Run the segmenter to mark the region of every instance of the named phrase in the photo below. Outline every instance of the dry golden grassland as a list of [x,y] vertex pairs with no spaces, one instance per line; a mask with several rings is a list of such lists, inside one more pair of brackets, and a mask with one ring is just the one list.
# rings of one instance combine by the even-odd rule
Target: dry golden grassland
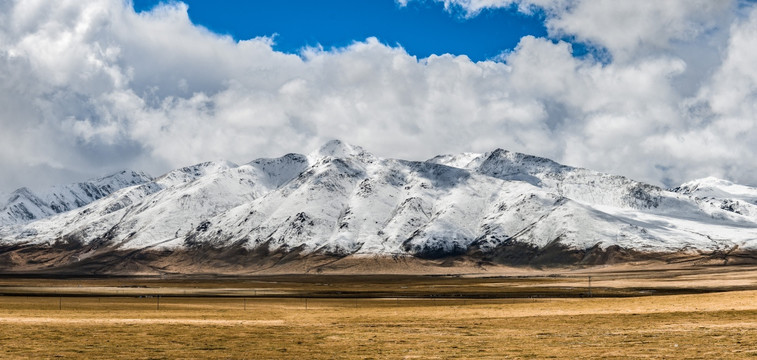
[[[380,277],[279,277],[217,280],[97,279],[42,280],[9,278],[0,281],[0,323],[0,358],[93,358],[164,359],[229,358],[233,359],[332,358],[446,359],[451,358],[698,358],[706,359],[757,358],[757,290],[751,290],[756,279],[751,269],[736,269],[728,272],[718,271],[704,277],[707,271],[681,272],[663,278],[659,271],[641,277],[639,272],[593,272],[596,286],[592,293],[623,297],[576,297],[576,291],[583,291],[585,273],[554,277],[514,278]],[[728,279],[735,279],[733,291],[709,292]],[[378,298],[361,296],[376,293],[397,295]],[[549,289],[537,298],[531,297],[540,289]],[[137,297],[161,293],[162,297]],[[639,296],[651,293],[672,295]],[[621,291],[624,283],[634,284]],[[675,294],[683,289],[689,294]]]

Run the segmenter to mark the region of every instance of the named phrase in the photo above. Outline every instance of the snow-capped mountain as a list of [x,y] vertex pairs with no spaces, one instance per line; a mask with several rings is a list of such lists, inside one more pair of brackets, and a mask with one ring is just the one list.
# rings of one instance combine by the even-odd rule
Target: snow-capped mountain
[[[97,200],[82,201],[77,209],[27,223],[0,227],[0,240],[7,248],[65,249],[65,255],[46,260],[70,267],[87,259],[102,259],[104,253],[143,254],[140,263],[167,268],[171,254],[192,252],[192,258],[180,260],[186,263],[231,256],[243,259],[254,255],[255,261],[276,255],[279,262],[287,256],[368,257],[377,256],[431,258],[462,256],[493,262],[518,263],[596,263],[616,260],[636,254],[713,253],[757,250],[757,189],[714,179],[696,180],[671,191],[620,176],[562,165],[548,159],[498,149],[484,154],[442,155],[423,162],[380,158],[356,146],[333,140],[309,155],[290,154],[274,159],[260,159],[241,165],[223,161],[204,163],[175,170],[155,179],[136,174]],[[38,218],[53,214],[40,211]]]
[[12,194],[0,196],[0,226],[4,225],[24,223],[75,209],[107,196],[119,189],[144,183],[152,179],[144,173],[125,170],[111,175],[83,182],[58,186],[54,186],[39,193],[36,193],[26,187],[15,190]]

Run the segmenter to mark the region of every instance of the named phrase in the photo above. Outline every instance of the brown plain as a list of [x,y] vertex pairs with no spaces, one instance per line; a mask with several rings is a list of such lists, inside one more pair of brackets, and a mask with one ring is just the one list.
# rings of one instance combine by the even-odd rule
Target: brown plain
[[[178,277],[38,279],[15,276],[0,280],[0,359],[54,358],[195,359],[199,358],[238,359],[372,359],[635,358],[700,358],[704,359],[757,358],[757,266],[654,267],[646,266],[618,266],[586,269],[518,270],[472,275],[436,276],[278,275],[251,277]],[[593,277],[590,297],[587,277]]]

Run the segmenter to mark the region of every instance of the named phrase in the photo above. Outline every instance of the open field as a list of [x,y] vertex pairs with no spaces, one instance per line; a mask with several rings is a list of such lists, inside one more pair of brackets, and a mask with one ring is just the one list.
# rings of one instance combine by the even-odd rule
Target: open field
[[[692,269],[617,268],[541,271],[509,277],[345,276],[275,276],[251,278],[119,278],[33,279],[9,276],[0,281],[0,358],[143,358],[148,359],[205,358],[257,359],[278,358],[409,358],[424,359],[467,358],[757,358],[757,269],[753,267],[719,267]],[[592,297],[588,297],[588,275],[592,275]]]

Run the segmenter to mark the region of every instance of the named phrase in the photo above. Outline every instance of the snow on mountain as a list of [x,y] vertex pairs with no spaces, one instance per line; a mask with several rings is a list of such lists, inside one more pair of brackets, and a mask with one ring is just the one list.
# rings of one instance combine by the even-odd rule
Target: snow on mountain
[[460,154],[453,154],[439,155],[427,160],[427,162],[434,163],[447,166],[467,169],[476,167],[480,165],[484,158],[484,154],[474,153],[462,153]]
[[149,176],[141,172],[127,171],[126,170],[108,176],[83,182],[52,187],[41,192],[36,193],[27,188],[20,188],[6,197],[0,209],[0,225],[18,224],[43,218],[75,209],[107,196],[122,188],[143,183],[152,180]]
[[685,183],[672,190],[676,192],[701,198],[726,199],[730,199],[738,201],[742,201],[751,204],[757,204],[757,188],[738,184],[725,180],[712,177],[695,180]]
[[[289,154],[276,159],[259,159],[243,165],[221,161],[204,163],[172,171],[154,180],[137,183],[69,212],[25,224],[1,229],[0,236],[6,244],[78,244],[92,248],[173,250],[177,249],[242,247],[251,251],[362,256],[371,255],[435,257],[463,254],[501,254],[518,245],[535,253],[543,249],[554,248],[584,251],[614,247],[644,252],[757,250],[757,213],[754,209],[755,189],[715,180],[688,183],[671,191],[620,176],[562,165],[548,159],[498,149],[486,154],[443,155],[424,162],[380,158],[357,146],[333,140],[308,155]],[[733,207],[723,206],[725,200],[734,202]]]
[[671,191],[694,197],[701,203],[706,204],[712,209],[718,209],[749,217],[753,219],[757,220],[757,188],[738,184],[725,180],[712,177],[689,181]]
[[62,215],[32,223],[24,229],[21,239],[28,240],[61,239],[83,243],[102,242],[124,248],[170,247],[181,246],[187,234],[196,229],[201,229],[206,226],[203,220],[261,196],[304,169],[305,156],[291,154],[277,159],[261,159],[239,166],[226,162],[208,162],[172,171],[154,181],[124,189],[103,200]]
[[171,171],[157,178],[155,182],[164,187],[169,187],[176,186],[193,181],[203,176],[239,166],[227,161],[222,160],[218,161],[211,161],[185,167]]

